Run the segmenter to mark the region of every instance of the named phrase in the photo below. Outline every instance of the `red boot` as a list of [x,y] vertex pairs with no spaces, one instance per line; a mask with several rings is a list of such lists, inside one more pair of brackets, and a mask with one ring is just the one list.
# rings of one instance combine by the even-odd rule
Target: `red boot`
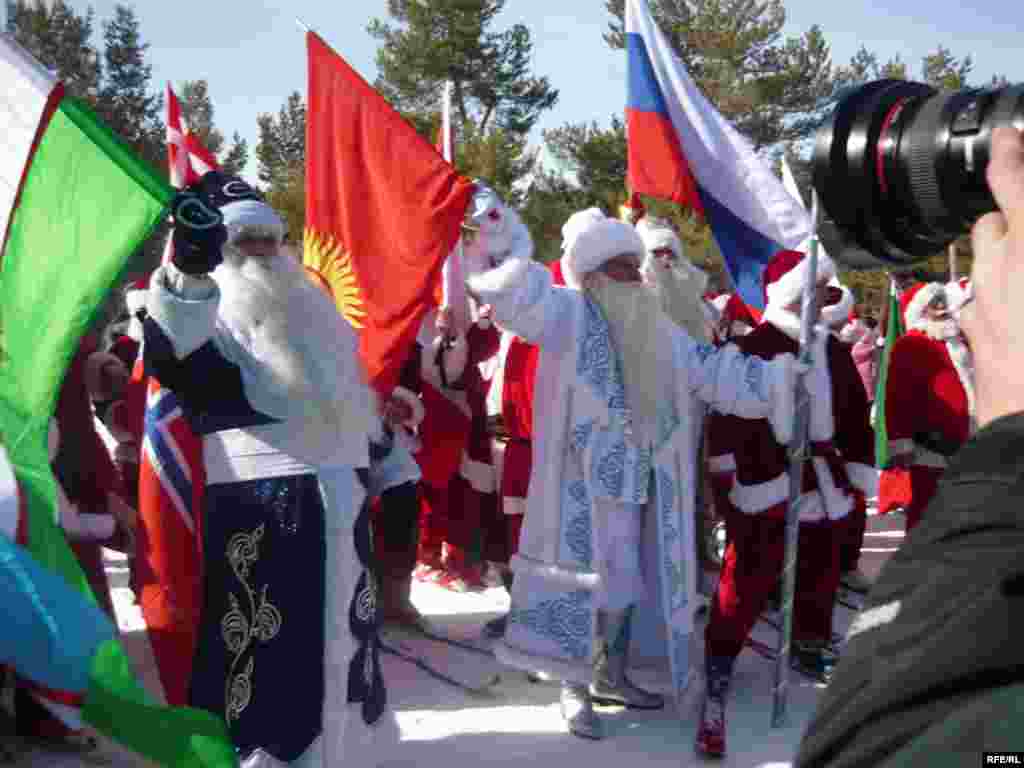
[[721,758],[726,755],[726,701],[728,689],[731,681],[734,659],[727,657],[709,657],[707,661],[707,685],[701,709],[700,722],[698,728],[695,747],[698,752],[708,757]]

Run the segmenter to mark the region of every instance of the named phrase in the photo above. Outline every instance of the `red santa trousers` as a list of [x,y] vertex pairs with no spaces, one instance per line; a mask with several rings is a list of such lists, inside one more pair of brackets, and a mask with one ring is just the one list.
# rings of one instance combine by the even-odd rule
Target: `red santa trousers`
[[[736,514],[729,515],[729,544],[705,634],[707,656],[737,656],[779,582],[784,562],[785,522],[779,516]],[[807,642],[831,639],[834,596],[839,580],[838,539],[835,534],[836,523],[826,521],[819,523],[800,523],[799,549],[794,600],[793,640]]]
[[841,574],[855,571],[858,567],[867,521],[866,503],[863,495],[858,493],[855,497],[854,506],[844,519],[834,524],[835,533],[839,540],[839,569]]

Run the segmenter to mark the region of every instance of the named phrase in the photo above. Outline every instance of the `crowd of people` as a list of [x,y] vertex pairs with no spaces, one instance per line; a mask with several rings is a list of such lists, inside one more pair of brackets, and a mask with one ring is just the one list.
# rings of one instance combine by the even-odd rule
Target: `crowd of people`
[[[659,710],[667,698],[629,681],[629,625],[642,606],[658,606],[675,700],[696,683],[702,696],[696,748],[707,756],[726,754],[726,712],[733,667],[757,618],[777,593],[783,564],[794,402],[799,381],[810,393],[809,455],[798,500],[800,528],[793,629],[793,664],[830,687],[800,755],[801,765],[870,763],[885,745],[909,743],[935,719],[901,714],[885,737],[855,740],[872,716],[893,711],[864,698],[862,674],[896,706],[909,695],[871,669],[871,629],[894,620],[868,621],[883,598],[924,612],[925,586],[925,555],[974,503],[962,489],[937,507],[943,474],[993,459],[997,438],[960,450],[981,428],[1019,403],[1002,384],[990,343],[982,373],[971,356],[980,337],[1015,341],[996,318],[995,272],[982,277],[990,294],[965,281],[895,282],[906,331],[886,353],[884,311],[858,303],[823,254],[813,286],[822,309],[810,367],[796,363],[807,259],[802,251],[780,251],[763,272],[763,310],[711,287],[670,224],[634,209],[624,220],[592,208],[572,215],[562,229],[561,258],[545,266],[533,260],[531,237],[516,213],[481,183],[466,232],[468,312],[447,305],[427,315],[396,388],[385,396],[370,390],[359,367],[356,334],[286,246],[283,219],[245,182],[213,171],[178,197],[170,261],[125,291],[124,322],[83,338],[64,380],[51,432],[51,459],[61,489],[59,520],[105,612],[114,615],[101,554],[104,546],[146,558],[137,512],[148,376],[175,394],[191,429],[202,439],[206,489],[201,529],[202,603],[187,703],[223,717],[246,765],[372,763],[373,745],[390,723],[376,637],[381,626],[427,627],[409,597],[413,579],[459,592],[504,586],[511,594],[511,611],[486,626],[502,663],[561,682],[561,712],[570,733],[593,740],[604,736],[594,701]],[[868,590],[858,562],[871,506],[906,515],[909,551],[887,573],[901,573],[905,592],[877,588],[851,633],[850,660],[838,668],[832,616],[838,589]],[[94,738],[58,714],[59,694],[13,678],[19,731],[35,740],[92,749]],[[716,584],[709,591],[703,658],[690,658],[708,515],[725,522],[728,541]],[[1003,260],[1020,257],[1020,178],[995,177],[996,198],[1017,205],[1000,233]],[[197,199],[220,212],[222,227],[196,226],[183,211]],[[975,638],[994,658],[976,667],[1013,666],[998,637]],[[885,425],[891,461],[876,468],[875,429]],[[970,605],[953,601],[985,621],[998,609],[996,598]],[[986,539],[970,546],[1010,561],[1014,555]],[[1019,142],[1005,138],[1002,157],[1021,166]],[[966,311],[970,345],[956,311],[973,291],[975,304]],[[1013,452],[1003,452],[1007,484],[1017,483]],[[883,398],[875,399],[884,354],[889,355]],[[1020,440],[1005,421],[1003,443]],[[993,252],[982,231],[975,251]]]

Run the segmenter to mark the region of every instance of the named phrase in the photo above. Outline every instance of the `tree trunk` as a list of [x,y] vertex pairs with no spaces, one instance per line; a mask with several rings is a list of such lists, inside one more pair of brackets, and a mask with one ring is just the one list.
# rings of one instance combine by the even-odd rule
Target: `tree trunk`
[[957,265],[957,253],[956,242],[949,244],[948,254],[949,272],[949,282],[955,282],[958,280]]

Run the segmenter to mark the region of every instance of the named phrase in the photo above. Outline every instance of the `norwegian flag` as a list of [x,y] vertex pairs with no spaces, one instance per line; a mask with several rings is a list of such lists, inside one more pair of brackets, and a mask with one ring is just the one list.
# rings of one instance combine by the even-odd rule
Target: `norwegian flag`
[[[168,705],[186,706],[202,596],[201,506],[205,484],[201,439],[193,433],[173,392],[162,388],[155,378],[143,383],[142,359],[136,362],[133,380],[146,391],[139,484],[140,551],[142,555],[139,562],[140,604]],[[171,185],[181,189],[217,167],[216,160],[194,135],[183,131],[179,101],[168,83],[167,90],[167,138]],[[162,260],[167,263],[172,256],[169,238]]]

